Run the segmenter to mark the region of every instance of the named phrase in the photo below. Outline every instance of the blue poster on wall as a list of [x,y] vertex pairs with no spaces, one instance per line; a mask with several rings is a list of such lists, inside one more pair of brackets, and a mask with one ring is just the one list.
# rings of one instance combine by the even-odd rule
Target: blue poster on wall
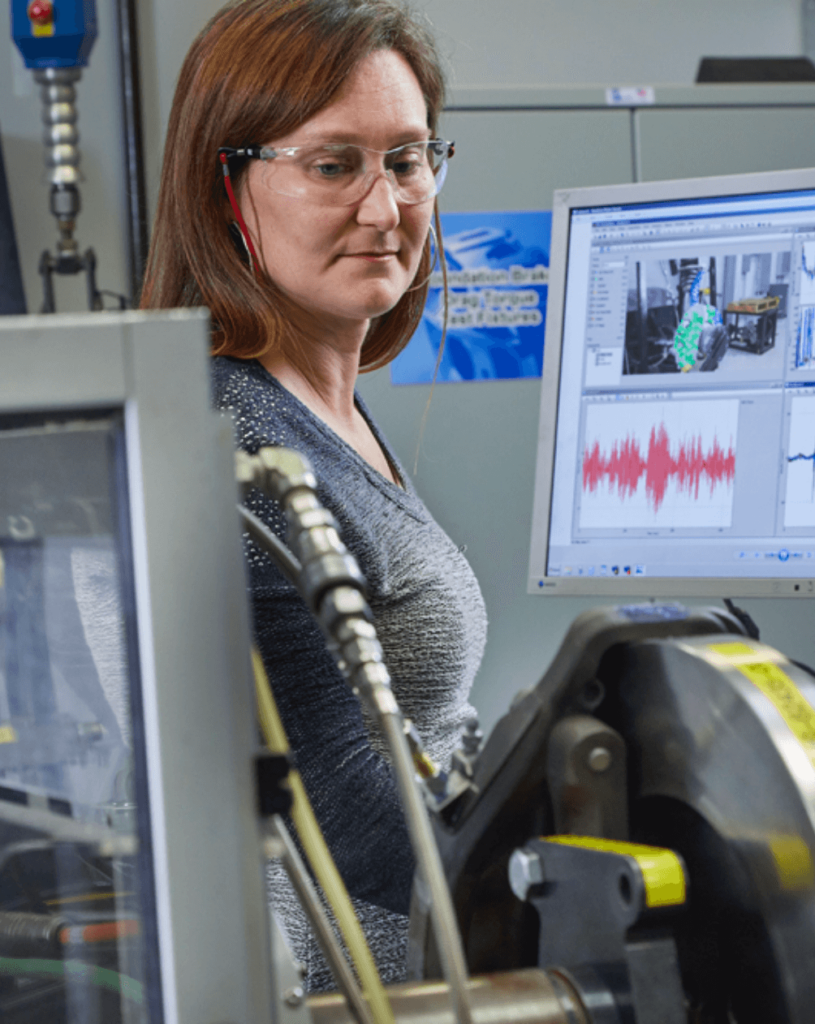
[[[447,337],[437,380],[446,382],[533,377],[541,375],[547,297],[551,211],[491,212],[441,214],[447,263],[449,297]],[[394,384],[428,383],[432,380],[442,335],[443,317],[442,273],[438,267],[433,274],[423,319],[406,349],[391,364],[391,379]]]

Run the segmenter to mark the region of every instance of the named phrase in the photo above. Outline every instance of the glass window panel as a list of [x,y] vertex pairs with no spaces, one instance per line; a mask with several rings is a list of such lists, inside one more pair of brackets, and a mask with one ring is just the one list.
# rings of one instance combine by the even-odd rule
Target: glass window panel
[[0,1019],[10,1024],[33,1021],[143,1024],[157,1019],[146,1011],[145,964],[155,959],[145,953],[144,935],[156,933],[143,911],[153,903],[144,869],[149,842],[138,843],[135,792],[143,754],[134,750],[131,724],[132,668],[138,661],[127,639],[134,634],[129,562],[125,500],[116,482],[125,480],[122,417],[117,411],[79,416],[0,417]]

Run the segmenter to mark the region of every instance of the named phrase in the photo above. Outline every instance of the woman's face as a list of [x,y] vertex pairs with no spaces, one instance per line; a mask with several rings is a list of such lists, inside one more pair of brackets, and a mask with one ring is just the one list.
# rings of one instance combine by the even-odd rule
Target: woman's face
[[[320,206],[306,198],[278,194],[263,184],[267,162],[252,160],[240,197],[241,209],[266,270],[274,283],[307,314],[309,322],[333,330],[360,324],[391,309],[413,282],[430,224],[433,199],[414,205],[399,204],[385,175],[376,176],[368,191],[351,206]],[[377,51],[362,60],[332,103],[286,137],[265,141],[276,148],[348,143],[383,152],[406,143],[429,138],[425,103],[418,81],[406,60],[395,51]]]

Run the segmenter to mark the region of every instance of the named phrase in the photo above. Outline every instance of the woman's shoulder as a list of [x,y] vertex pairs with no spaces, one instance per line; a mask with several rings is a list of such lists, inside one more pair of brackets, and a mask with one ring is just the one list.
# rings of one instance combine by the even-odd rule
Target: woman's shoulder
[[241,359],[228,356],[214,356],[210,363],[210,371],[213,405],[217,408],[237,408],[256,400],[272,385],[273,379],[260,365],[256,360]]
[[310,433],[311,427],[307,411],[276,379],[255,360],[247,360],[224,356],[215,356],[211,362],[212,401],[215,408],[232,415],[239,445],[251,452],[264,445],[295,445]]

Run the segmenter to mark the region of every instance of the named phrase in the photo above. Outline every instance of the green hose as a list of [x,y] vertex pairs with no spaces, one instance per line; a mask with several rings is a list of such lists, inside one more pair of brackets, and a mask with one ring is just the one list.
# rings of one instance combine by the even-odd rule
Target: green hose
[[74,960],[24,959],[0,957],[0,975],[48,975],[63,978],[67,982],[75,980],[114,992],[135,1003],[142,1004],[144,1000],[143,984],[138,980],[110,969],[103,968]]

